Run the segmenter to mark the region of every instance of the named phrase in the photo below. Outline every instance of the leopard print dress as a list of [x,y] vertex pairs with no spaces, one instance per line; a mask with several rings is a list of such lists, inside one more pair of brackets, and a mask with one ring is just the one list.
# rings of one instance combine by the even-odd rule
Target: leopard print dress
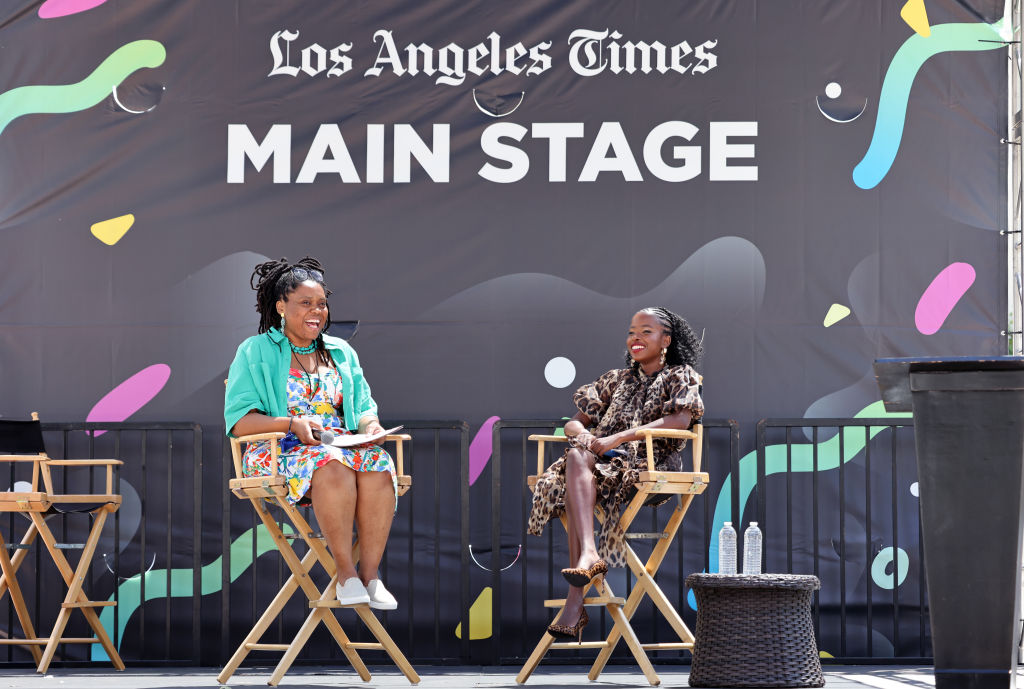
[[[574,404],[595,425],[593,436],[603,437],[641,425],[684,410],[689,410],[694,422],[703,416],[704,408],[700,393],[700,377],[689,365],[668,366],[650,376],[631,368],[611,370],[600,377],[596,382],[582,386],[574,394]],[[622,507],[631,499],[640,472],[647,470],[646,457],[639,440],[618,446],[623,456],[597,458],[594,474],[598,504],[610,516],[601,526],[598,536],[598,553],[611,566],[625,566],[625,535],[617,522]],[[540,476],[535,488],[527,533],[540,536],[547,522],[563,513],[565,492],[565,453]],[[654,440],[656,470],[680,471],[685,440],[660,438]]]

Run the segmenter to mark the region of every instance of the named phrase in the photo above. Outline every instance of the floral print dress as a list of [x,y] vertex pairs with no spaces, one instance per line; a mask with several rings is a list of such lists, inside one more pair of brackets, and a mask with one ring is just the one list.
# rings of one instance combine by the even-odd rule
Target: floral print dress
[[[365,445],[342,448],[332,446],[303,444],[294,433],[288,433],[280,442],[278,473],[286,477],[289,491],[287,498],[291,504],[298,503],[309,491],[314,470],[335,459],[355,471],[390,471],[397,498],[397,476],[392,458],[384,449],[376,445]],[[340,376],[334,368],[327,369],[324,374],[308,376],[302,369],[290,368],[287,385],[287,399],[288,413],[292,416],[312,416],[317,418],[325,429],[330,429],[336,434],[352,434],[344,428],[339,413],[342,402],[342,384]],[[243,474],[247,477],[271,474],[271,454],[268,440],[249,444],[243,457]]]
[[[596,382],[582,386],[574,394],[574,403],[579,410],[588,416],[594,426],[593,435],[599,438],[652,422],[665,416],[689,409],[693,422],[703,417],[704,409],[700,394],[700,376],[691,366],[667,366],[650,376],[632,368],[612,370],[601,376]],[[594,472],[597,502],[609,516],[601,526],[598,536],[598,553],[611,566],[625,566],[625,536],[617,521],[623,506],[632,498],[640,472],[647,470],[646,454],[640,441],[632,441],[615,448],[622,451],[615,456],[598,456]],[[546,523],[561,514],[565,507],[565,453],[540,476],[535,488],[528,526],[529,534],[541,535]],[[658,438],[654,440],[655,465],[658,471],[680,471],[685,440]],[[573,439],[569,444],[578,447]]]

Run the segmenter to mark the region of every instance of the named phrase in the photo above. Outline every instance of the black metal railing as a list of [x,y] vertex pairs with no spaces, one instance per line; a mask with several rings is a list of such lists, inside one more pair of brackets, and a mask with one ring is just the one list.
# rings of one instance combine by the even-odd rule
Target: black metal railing
[[[693,628],[693,602],[683,583],[688,573],[717,570],[716,531],[722,521],[758,521],[764,534],[764,571],[817,574],[823,585],[813,604],[819,648],[839,660],[928,662],[931,651],[916,499],[912,421],[889,419],[766,419],[757,424],[752,446],[741,450],[739,425],[730,420],[705,420],[704,468],[712,483],[690,511],[657,580]],[[90,598],[118,600],[119,606],[100,609],[127,664],[223,664],[286,579],[287,571],[248,504],[233,497],[226,488],[233,471],[222,428],[190,424],[44,424],[49,454],[55,458],[116,457],[125,462],[117,477],[124,504],[107,526],[86,585]],[[539,539],[525,534],[531,499],[525,478],[536,471],[536,448],[527,435],[554,432],[564,419],[503,420],[492,425],[490,454],[474,440],[474,484],[470,484],[470,427],[463,421],[406,421],[413,440],[406,448],[406,473],[413,475],[413,488],[400,500],[381,572],[403,605],[384,616],[390,633],[413,663],[521,664],[550,620],[540,601],[560,595],[564,586],[557,572],[568,556],[562,528],[554,525]],[[49,559],[37,546],[22,566],[19,577],[38,634],[48,634],[66,587]],[[315,634],[296,662],[345,664],[328,634]],[[649,606],[640,606],[633,623],[644,641],[668,640],[673,632]],[[264,641],[288,643],[309,611],[306,605],[290,605]],[[56,516],[53,529],[61,542],[82,542],[89,523],[83,515]],[[60,646],[58,662],[75,665],[101,659],[91,645]],[[636,529],[659,531],[673,508],[668,504],[636,519]],[[21,635],[9,598],[0,601],[0,634]],[[7,542],[17,541],[29,522],[11,513],[3,519]],[[23,647],[7,646],[0,665],[29,665],[32,659]],[[589,662],[593,654],[566,652],[549,656],[547,663]],[[620,568],[609,575],[616,590],[632,590],[632,575]],[[689,663],[689,654],[660,652],[657,663]],[[82,617],[74,614],[68,636],[89,634]],[[590,634],[605,636],[612,623],[601,614]],[[356,640],[368,640],[360,625],[342,621]],[[273,664],[277,656],[251,655],[251,664]],[[543,461],[548,465],[564,448],[553,447]],[[367,653],[368,663],[385,662],[383,655]],[[624,648],[615,657],[633,663]],[[633,541],[643,559],[643,542]]]
[[[823,587],[815,594],[814,616],[819,648],[837,658],[848,660],[895,658],[908,662],[927,662],[931,653],[916,491],[916,469],[912,420],[888,418],[848,419],[766,419],[758,423],[756,433],[756,500],[743,513],[758,520],[764,533],[764,563],[767,571],[804,573],[818,576]],[[751,470],[742,466],[740,475]]]

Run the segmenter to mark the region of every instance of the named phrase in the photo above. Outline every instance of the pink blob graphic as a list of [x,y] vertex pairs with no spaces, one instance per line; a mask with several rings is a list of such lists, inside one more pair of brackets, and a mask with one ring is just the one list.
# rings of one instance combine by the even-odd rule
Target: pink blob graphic
[[931,335],[938,331],[955,306],[975,280],[976,276],[975,270],[969,263],[957,262],[949,265],[936,276],[921,296],[915,311],[915,325],[922,334]]
[[470,443],[468,451],[469,457],[469,485],[473,485],[479,477],[491,458],[493,441],[492,430],[495,423],[501,419],[497,416],[491,416],[481,426]]
[[[86,422],[121,422],[125,420],[154,398],[166,384],[171,374],[171,368],[165,364],[155,364],[145,368],[119,384],[94,405],[86,418]],[[94,431],[95,436],[101,435],[107,431]]]
[[38,16],[42,19],[56,18],[86,11],[105,3],[108,0],[46,0],[40,7],[38,11]]

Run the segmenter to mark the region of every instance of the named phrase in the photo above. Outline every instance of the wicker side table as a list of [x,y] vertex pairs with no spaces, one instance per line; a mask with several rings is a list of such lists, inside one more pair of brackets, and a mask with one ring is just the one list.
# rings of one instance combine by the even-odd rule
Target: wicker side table
[[777,574],[742,575],[694,574],[687,577],[686,583],[694,592],[697,603],[696,638],[689,681],[692,687],[823,687],[824,683],[813,628],[811,601],[813,591],[821,587],[816,576]]

